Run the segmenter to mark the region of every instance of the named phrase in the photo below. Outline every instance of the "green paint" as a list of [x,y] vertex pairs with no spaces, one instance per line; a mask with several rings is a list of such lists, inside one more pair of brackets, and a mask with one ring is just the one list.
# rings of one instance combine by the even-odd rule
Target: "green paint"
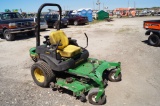
[[119,67],[116,71],[115,76],[116,77],[120,74],[121,70]]
[[31,58],[32,57],[37,58],[38,54],[36,52],[36,48],[34,47],[29,50]]
[[99,90],[96,96],[95,100],[98,101],[100,98],[104,93],[104,89],[99,89]]
[[[81,96],[81,94],[82,94],[89,91],[90,89],[95,88],[99,88],[99,91],[96,97],[96,100],[97,102],[104,93],[104,88],[103,81],[102,77],[104,73],[105,70],[109,71],[113,69],[116,69],[116,72],[115,77],[118,76],[121,71],[121,63],[119,62],[110,62],[103,60],[99,60],[92,58],[87,58],[89,59],[85,62],[81,64],[75,68],[71,69],[68,69],[68,73],[74,74],[83,78],[86,78],[91,79],[93,80],[86,81],[82,81],[79,79],[73,78],[72,76],[73,82],[69,83],[66,82],[66,79],[59,78],[56,83],[56,86],[58,86],[69,90],[72,91],[75,96]],[[29,50],[31,56],[35,57],[39,55],[36,52],[36,48],[34,47]],[[106,77],[108,77],[107,75]]]
[[102,10],[97,12],[98,18],[98,20],[103,20],[107,18],[109,18],[109,13],[106,12]]
[[77,96],[79,96],[84,93],[87,92],[92,88],[93,88],[93,86],[85,82],[85,83],[80,81],[79,79],[72,78],[73,80],[73,82],[69,83],[67,83],[65,79],[58,79],[56,83],[56,85],[66,89],[70,90]]
[[[98,84],[100,88],[103,88],[104,84],[103,86],[102,77],[105,70],[110,71],[112,69],[118,68],[116,73],[118,73],[115,75],[118,75],[120,71],[120,65],[119,61],[118,63],[113,62],[101,61],[98,60],[93,58],[94,59],[89,58],[87,62],[84,63],[73,69],[69,69],[68,72],[74,74],[79,75],[77,76],[82,76],[82,77],[86,76],[93,80]],[[94,61],[92,64],[91,61]]]

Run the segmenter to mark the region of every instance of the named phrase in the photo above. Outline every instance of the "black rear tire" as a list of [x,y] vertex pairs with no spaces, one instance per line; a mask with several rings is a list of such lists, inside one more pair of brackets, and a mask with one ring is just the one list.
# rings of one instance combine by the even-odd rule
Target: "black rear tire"
[[34,81],[38,86],[45,87],[49,87],[50,82],[55,82],[55,75],[52,70],[49,66],[48,64],[43,61],[39,61],[35,63],[34,63],[31,68],[31,74]]
[[11,34],[7,28],[6,30],[4,30],[3,34],[4,38],[8,41],[11,41],[15,40],[15,34]]
[[151,34],[148,39],[148,43],[152,46],[159,46],[160,44],[160,37],[159,36],[155,34]]

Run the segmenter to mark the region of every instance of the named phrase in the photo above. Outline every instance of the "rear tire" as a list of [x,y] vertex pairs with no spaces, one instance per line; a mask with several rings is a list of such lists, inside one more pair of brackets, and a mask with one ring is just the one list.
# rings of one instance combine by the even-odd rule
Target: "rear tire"
[[151,34],[148,39],[148,43],[152,46],[159,46],[160,44],[160,40],[159,36],[155,34]]
[[39,61],[35,63],[34,63],[31,68],[31,74],[34,81],[38,86],[45,87],[49,87],[50,82],[55,82],[55,76],[52,70],[49,66],[48,64],[43,61]]
[[11,34],[7,28],[3,33],[4,38],[8,41],[12,41],[15,40],[15,34]]

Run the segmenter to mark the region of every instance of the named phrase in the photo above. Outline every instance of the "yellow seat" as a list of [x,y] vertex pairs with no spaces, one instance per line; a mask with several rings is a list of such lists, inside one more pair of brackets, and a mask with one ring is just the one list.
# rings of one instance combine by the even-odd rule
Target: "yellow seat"
[[60,53],[61,56],[64,57],[72,57],[77,54],[80,53],[81,50],[80,47],[72,45],[69,45],[69,41],[67,37],[63,31],[61,30],[57,30],[59,31],[55,31],[51,32],[50,37],[49,35],[50,43],[53,44],[57,44],[60,40],[60,44],[62,45],[58,46],[58,48],[57,52]]

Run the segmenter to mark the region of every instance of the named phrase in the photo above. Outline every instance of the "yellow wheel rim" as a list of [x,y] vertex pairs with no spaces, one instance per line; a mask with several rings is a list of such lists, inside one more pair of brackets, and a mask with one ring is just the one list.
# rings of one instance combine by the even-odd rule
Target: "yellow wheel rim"
[[45,78],[43,73],[42,70],[41,70],[38,68],[37,67],[34,71],[34,75],[37,80],[38,81],[42,83],[43,81],[44,83]]

